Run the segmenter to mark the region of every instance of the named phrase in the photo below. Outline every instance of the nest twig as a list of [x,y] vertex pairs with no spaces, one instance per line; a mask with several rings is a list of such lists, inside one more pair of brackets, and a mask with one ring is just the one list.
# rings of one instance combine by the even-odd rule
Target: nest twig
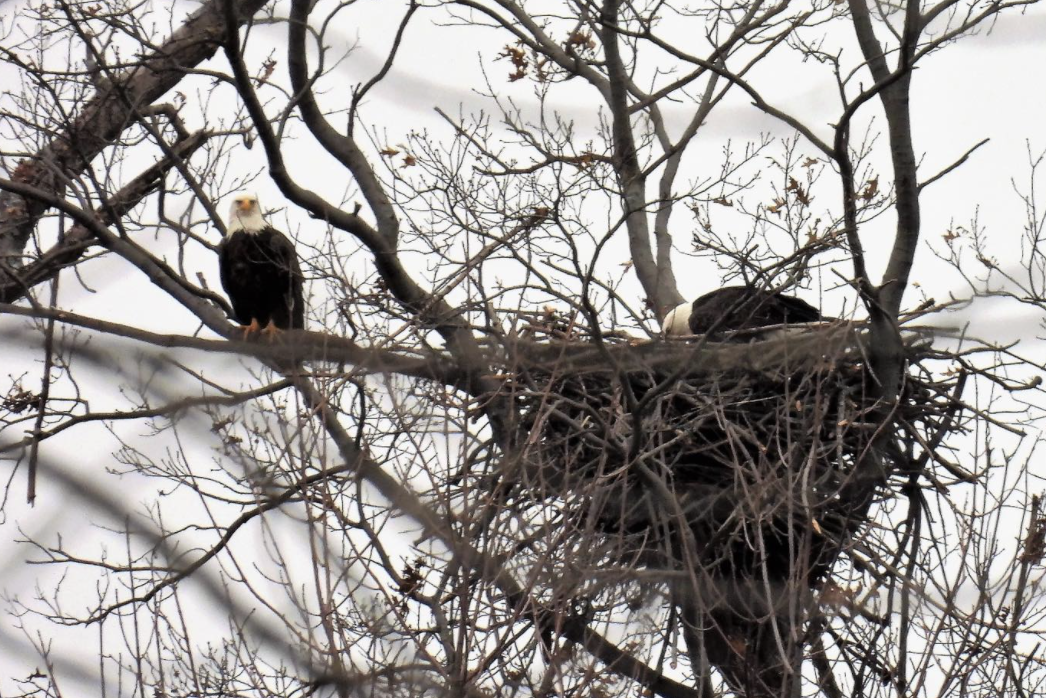
[[[525,426],[539,435],[527,456],[542,485],[532,493],[549,496],[580,488],[623,486],[622,500],[603,497],[616,505],[599,512],[601,529],[615,533],[644,531],[664,512],[636,465],[656,475],[669,489],[702,541],[724,536],[723,526],[742,527],[752,520],[779,523],[779,510],[788,509],[790,518],[803,518],[805,527],[821,528],[836,496],[879,425],[872,418],[877,394],[865,358],[866,330],[856,323],[838,323],[775,336],[763,327],[752,343],[676,342],[620,342],[599,347],[585,341],[516,344],[508,372],[514,374]],[[935,401],[943,390],[912,381],[902,399],[896,422],[924,425],[941,411]],[[925,334],[910,332],[905,336],[910,361],[918,361],[929,340]]]
[[[519,341],[503,357],[529,438],[522,448],[525,466],[517,494],[535,501],[568,500],[578,529],[601,532],[620,562],[681,573],[689,580],[689,594],[701,597],[699,606],[715,619],[717,635],[705,638],[712,662],[750,661],[755,645],[766,651],[765,619],[776,615],[794,594],[777,593],[789,589],[811,594],[864,523],[869,510],[857,510],[842,494],[867,454],[876,432],[889,431],[882,454],[890,471],[909,478],[914,462],[923,468],[934,459],[912,458],[927,442],[939,443],[941,429],[955,429],[949,384],[929,382],[930,372],[913,372],[897,404],[881,410],[866,357],[867,329],[856,323],[837,323],[779,332],[767,327],[750,333],[750,343],[714,343],[695,336],[687,341],[623,341],[598,345],[588,341]],[[906,330],[907,359],[912,365],[926,356],[930,334]],[[749,656],[736,648],[749,645]]]

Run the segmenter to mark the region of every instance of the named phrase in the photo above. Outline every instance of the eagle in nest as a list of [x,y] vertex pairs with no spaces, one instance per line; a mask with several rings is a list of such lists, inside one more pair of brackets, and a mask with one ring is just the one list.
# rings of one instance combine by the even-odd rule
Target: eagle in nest
[[666,315],[662,328],[664,336],[682,336],[692,334],[720,334],[775,325],[804,323],[822,321],[823,317],[817,309],[799,298],[746,286],[731,286],[718,289],[702,296],[692,302],[679,305]]
[[286,236],[263,220],[257,195],[242,193],[235,196],[231,205],[226,235],[219,246],[220,276],[222,285],[230,299],[236,320],[242,325],[244,337],[259,331],[272,338],[281,330],[304,328],[303,278],[294,246]]

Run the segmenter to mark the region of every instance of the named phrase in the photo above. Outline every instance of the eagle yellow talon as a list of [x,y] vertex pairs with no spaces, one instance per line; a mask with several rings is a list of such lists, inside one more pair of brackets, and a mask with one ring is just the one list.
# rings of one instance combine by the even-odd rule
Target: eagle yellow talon
[[261,330],[261,333],[265,335],[268,340],[273,341],[284,331],[276,326],[272,320],[270,320],[266,327]]
[[243,340],[246,341],[251,334],[261,331],[261,327],[256,318],[252,318],[250,325],[245,325],[239,326],[243,333]]

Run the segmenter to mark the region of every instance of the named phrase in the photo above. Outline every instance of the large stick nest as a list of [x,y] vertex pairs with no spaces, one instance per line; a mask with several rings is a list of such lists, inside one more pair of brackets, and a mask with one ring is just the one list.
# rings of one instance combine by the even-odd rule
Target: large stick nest
[[[605,534],[623,560],[689,572],[699,568],[706,578],[782,583],[801,577],[807,589],[830,566],[867,515],[868,506],[857,507],[854,495],[870,472],[908,473],[913,455],[941,430],[949,386],[929,382],[928,373],[912,370],[896,405],[881,405],[866,356],[867,330],[855,323],[836,323],[774,332],[765,328],[744,337],[748,342],[715,343],[696,337],[686,341],[626,342],[561,341],[521,342],[509,360],[524,426],[531,436],[521,447],[524,466],[519,491],[538,500],[571,499],[576,525]],[[909,369],[925,357],[929,338],[916,332],[904,333]],[[870,453],[873,436],[882,429],[890,433],[876,440],[876,454]]]

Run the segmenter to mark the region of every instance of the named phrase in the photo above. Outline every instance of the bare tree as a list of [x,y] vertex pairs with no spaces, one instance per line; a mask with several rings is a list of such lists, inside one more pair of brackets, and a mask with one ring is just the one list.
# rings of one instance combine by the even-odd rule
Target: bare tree
[[[1046,514],[1033,468],[1044,364],[1024,348],[941,329],[940,317],[982,295],[1003,295],[1039,312],[1046,306],[1036,174],[1017,188],[1028,217],[1019,259],[1000,261],[978,221],[926,243],[920,195],[963,164],[984,141],[939,154],[915,139],[912,103],[923,63],[1034,1],[879,4],[861,0],[788,3],[455,0],[395,3],[209,0],[196,7],[58,1],[23,5],[2,29],[4,170],[0,192],[0,309],[13,367],[0,421],[7,525],[28,520],[20,499],[68,520],[17,536],[41,572],[32,591],[7,588],[15,675],[2,691],[44,696],[98,689],[105,695],[621,695],[698,696],[1037,695],[1046,676],[1041,650]],[[223,208],[235,190],[270,189],[268,219],[295,239],[307,280],[307,325],[270,341],[244,337],[216,283]],[[705,335],[665,340],[657,328],[696,274],[763,292],[799,294],[820,303],[828,322],[779,330],[717,324]],[[963,299],[911,298],[918,250],[969,285]],[[742,143],[720,139],[709,125],[733,113],[771,119],[780,132]],[[782,76],[834,96],[827,119],[782,107]],[[407,107],[421,78],[441,83],[420,125]]]

